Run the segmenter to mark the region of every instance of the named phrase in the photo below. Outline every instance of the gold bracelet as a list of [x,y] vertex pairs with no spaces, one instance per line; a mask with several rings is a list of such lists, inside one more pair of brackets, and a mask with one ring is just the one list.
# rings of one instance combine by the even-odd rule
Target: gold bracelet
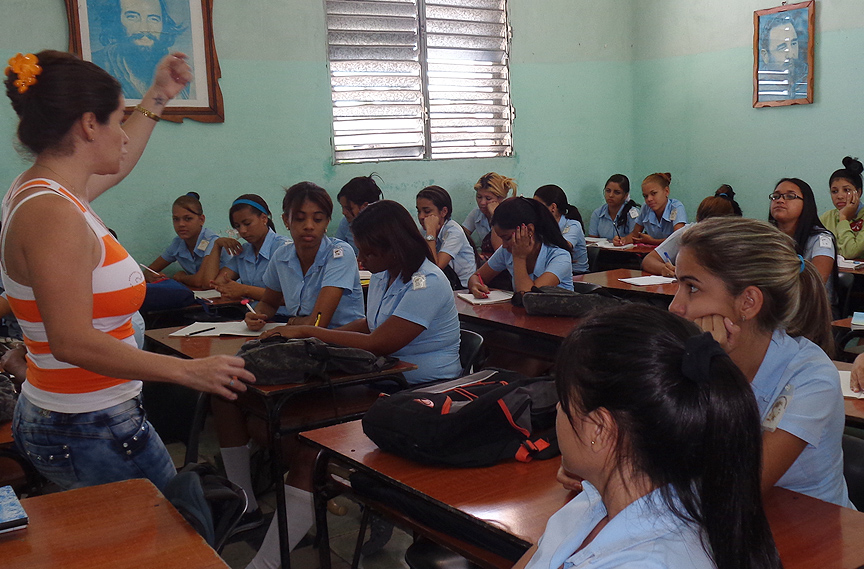
[[135,110],[141,113],[145,116],[157,122],[161,121],[161,117],[153,112],[145,108],[139,104],[134,107]]

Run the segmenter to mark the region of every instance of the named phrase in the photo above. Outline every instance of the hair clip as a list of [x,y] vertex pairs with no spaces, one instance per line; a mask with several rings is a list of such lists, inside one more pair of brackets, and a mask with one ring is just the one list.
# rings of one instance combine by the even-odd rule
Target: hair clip
[[42,73],[42,68],[38,63],[38,58],[34,55],[29,53],[25,55],[19,53],[8,61],[9,65],[4,72],[8,77],[12,71],[19,77],[12,83],[18,88],[18,92],[22,94],[26,92],[30,86],[37,84],[36,76]]

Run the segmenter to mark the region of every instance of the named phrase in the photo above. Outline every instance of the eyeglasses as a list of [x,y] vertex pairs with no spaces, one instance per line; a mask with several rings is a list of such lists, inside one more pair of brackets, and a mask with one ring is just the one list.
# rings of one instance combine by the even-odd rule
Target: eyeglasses
[[781,194],[777,192],[773,192],[768,196],[771,201],[776,201],[782,199],[786,201],[792,201],[798,199],[804,200],[804,198],[794,193]]

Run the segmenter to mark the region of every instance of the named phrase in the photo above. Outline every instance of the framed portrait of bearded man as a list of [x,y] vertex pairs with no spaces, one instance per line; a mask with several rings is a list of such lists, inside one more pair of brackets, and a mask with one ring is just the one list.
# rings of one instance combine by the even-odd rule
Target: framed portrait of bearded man
[[815,18],[815,0],[809,0],[754,12],[754,69],[753,82],[754,86],[753,107],[761,107],[809,104],[813,102]]
[[150,85],[158,62],[166,55],[176,52],[186,53],[194,78],[168,105],[162,113],[162,118],[179,122],[185,117],[204,122],[224,122],[224,111],[222,97],[218,82],[220,73],[213,35],[212,16],[213,0],[66,0],[70,32],[70,52],[101,67],[118,80],[122,88],[128,111],[140,102]]

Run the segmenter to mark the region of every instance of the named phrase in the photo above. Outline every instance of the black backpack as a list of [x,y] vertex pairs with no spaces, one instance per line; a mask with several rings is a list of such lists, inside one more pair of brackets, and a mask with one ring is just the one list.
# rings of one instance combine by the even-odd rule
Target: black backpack
[[544,459],[559,455],[554,430],[557,396],[554,380],[548,377],[528,378],[512,371],[488,369],[459,379],[381,397],[369,408],[362,421],[364,433],[383,450],[426,464],[471,467],[489,466],[511,458],[527,463],[534,458]]
[[566,290],[556,286],[533,287],[531,291],[523,293],[521,301],[528,315],[581,317],[596,309],[608,309],[626,302],[616,297],[606,289],[600,286],[589,283],[574,282],[574,291]]
[[243,345],[237,355],[244,359],[246,368],[254,374],[258,385],[278,385],[290,383],[302,383],[318,379],[325,379],[331,371],[352,374],[373,373],[388,369],[397,363],[398,359],[384,356],[377,356],[365,350],[332,345],[315,338],[290,339],[275,335],[261,340],[251,340]]

